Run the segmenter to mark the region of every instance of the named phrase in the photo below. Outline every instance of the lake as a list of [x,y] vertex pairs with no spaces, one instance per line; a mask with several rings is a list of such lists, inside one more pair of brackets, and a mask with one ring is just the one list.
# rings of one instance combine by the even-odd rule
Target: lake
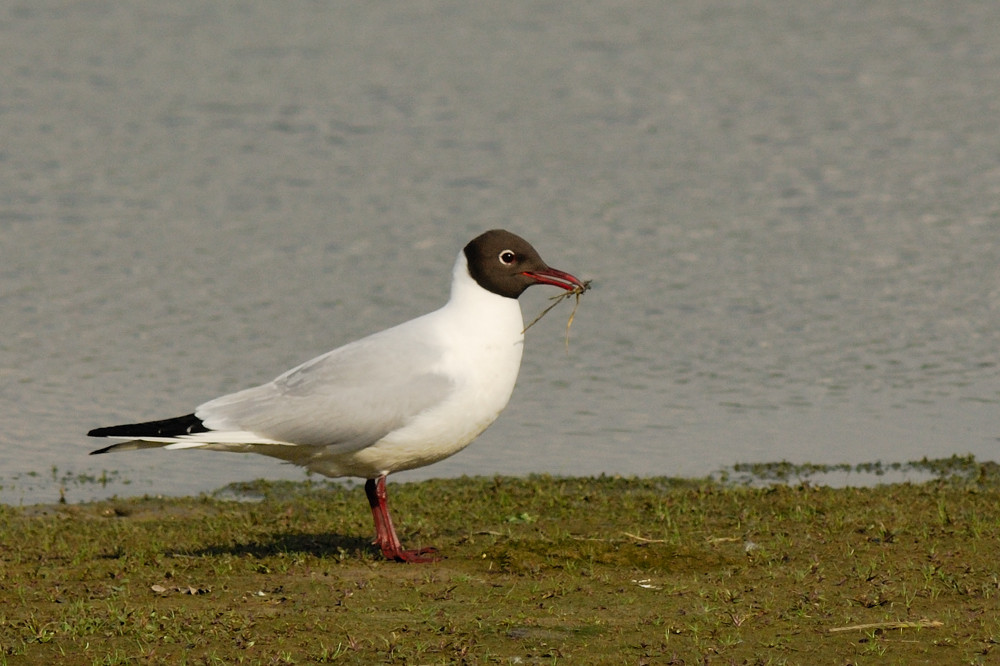
[[[565,338],[571,303],[562,304],[528,332],[520,380],[508,409],[482,437],[454,458],[397,478],[534,473],[702,476],[742,462],[860,463],[968,454],[996,460],[1000,433],[1000,4],[991,1],[946,3],[793,1],[735,3],[722,1],[539,3],[382,2],[353,4],[183,1],[171,3],[53,0],[12,5],[0,17],[0,313],[0,501],[16,504],[143,494],[192,494],[244,479],[304,479],[304,472],[263,457],[205,452],[146,451],[89,458],[101,442],[84,436],[91,427],[181,415],[216,395],[252,386],[331,348],[436,308],[447,298],[451,265],[463,244],[486,228],[505,227],[528,238],[552,265],[593,281]],[[553,290],[536,288],[521,298],[526,322],[546,307]]]

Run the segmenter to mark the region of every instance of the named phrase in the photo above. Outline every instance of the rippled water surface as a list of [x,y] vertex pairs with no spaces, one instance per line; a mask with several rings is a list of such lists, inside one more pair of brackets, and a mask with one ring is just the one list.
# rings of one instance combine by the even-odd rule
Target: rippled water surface
[[[149,452],[88,458],[90,427],[183,414],[208,398],[258,383],[325,350],[437,307],[446,299],[450,267],[460,246],[483,229],[502,226],[528,237],[552,264],[595,281],[577,315],[565,350],[566,304],[529,331],[519,386],[502,418],[466,452],[400,478],[505,473],[704,475],[735,463],[780,460],[823,463],[907,460],[964,453],[995,460],[1000,432],[1000,261],[1000,5],[994,2],[604,2],[483,5],[441,2],[358,3],[58,2],[13,3],[0,11],[0,309],[0,500],[16,504],[119,494],[193,493],[252,478],[303,478],[301,471],[264,458],[203,452]],[[527,319],[546,307],[548,292],[536,287],[521,300]]]

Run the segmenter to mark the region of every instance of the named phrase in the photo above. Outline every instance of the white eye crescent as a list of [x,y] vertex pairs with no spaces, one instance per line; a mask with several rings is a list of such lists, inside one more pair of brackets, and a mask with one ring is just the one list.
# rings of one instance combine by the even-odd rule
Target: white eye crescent
[[512,265],[516,261],[517,257],[516,253],[511,250],[504,250],[499,253],[498,257],[500,262],[505,265]]

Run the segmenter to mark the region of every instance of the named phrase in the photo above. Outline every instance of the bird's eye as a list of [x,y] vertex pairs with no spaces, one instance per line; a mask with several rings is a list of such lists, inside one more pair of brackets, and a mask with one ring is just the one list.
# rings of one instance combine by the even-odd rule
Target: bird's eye
[[506,265],[510,265],[514,263],[516,259],[516,253],[510,250],[504,250],[499,254],[499,258],[500,262]]

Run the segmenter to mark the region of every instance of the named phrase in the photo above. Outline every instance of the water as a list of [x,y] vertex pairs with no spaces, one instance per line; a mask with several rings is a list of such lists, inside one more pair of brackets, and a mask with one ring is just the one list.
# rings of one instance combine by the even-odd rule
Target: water
[[[399,478],[505,473],[704,475],[739,462],[784,460],[833,464],[967,454],[996,460],[1000,433],[1000,260],[1000,6],[995,3],[821,2],[509,3],[388,2],[341,6],[319,3],[51,2],[10,5],[0,13],[0,481],[0,502],[25,503],[131,494],[186,494],[259,477],[300,479],[304,472],[260,457],[200,452],[146,452],[89,458],[86,431],[95,426],[177,415],[216,395],[253,385],[334,346],[437,307],[446,298],[450,266],[460,246],[483,229],[502,226],[527,236],[553,265],[593,280],[565,345],[566,304],[530,330],[519,385],[502,418],[464,453]],[[522,298],[526,320],[542,310],[550,293],[538,287]]]

